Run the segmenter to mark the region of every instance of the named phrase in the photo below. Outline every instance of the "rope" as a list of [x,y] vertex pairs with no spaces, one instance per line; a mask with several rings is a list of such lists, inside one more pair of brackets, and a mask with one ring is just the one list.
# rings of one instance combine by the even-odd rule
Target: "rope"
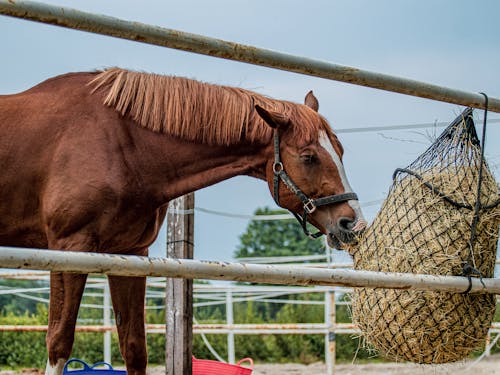
[[481,189],[483,178],[483,168],[485,161],[484,155],[485,149],[488,106],[488,97],[484,92],[479,93],[485,97],[485,105],[482,130],[482,134],[480,146],[480,162],[478,174],[478,180],[476,196],[476,200],[474,208],[474,213],[471,225],[471,234],[469,242],[469,252],[467,261],[463,267],[463,275],[467,277],[469,281],[469,287],[462,293],[469,293],[472,287],[472,275],[478,276],[483,286],[485,286],[483,280],[483,276],[476,266],[474,256],[474,248],[476,240],[477,230],[477,226],[480,216],[480,211],[482,207],[481,202]]

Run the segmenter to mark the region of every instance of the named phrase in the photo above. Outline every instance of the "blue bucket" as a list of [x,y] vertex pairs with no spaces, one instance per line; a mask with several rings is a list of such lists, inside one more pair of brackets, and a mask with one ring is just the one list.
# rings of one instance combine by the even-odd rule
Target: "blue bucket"
[[[72,358],[66,362],[63,370],[63,374],[72,375],[125,375],[128,373],[124,370],[114,370],[110,364],[106,362],[98,362],[91,366],[81,360],[76,358]],[[84,369],[68,370],[68,365],[75,362],[81,364]],[[98,366],[107,366],[107,369],[97,369]]]

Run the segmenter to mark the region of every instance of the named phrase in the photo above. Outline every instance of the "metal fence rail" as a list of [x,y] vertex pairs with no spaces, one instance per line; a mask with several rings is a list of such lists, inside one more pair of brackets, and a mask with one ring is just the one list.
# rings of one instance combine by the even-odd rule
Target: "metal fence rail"
[[[15,0],[0,0],[0,14],[106,35],[185,51],[243,62],[283,70],[379,89],[477,108],[484,108],[484,99],[482,95],[409,79],[373,72],[356,68],[270,50],[161,27],[80,11],[74,9],[29,1]],[[489,110],[500,113],[500,99],[489,98]]]
[[[224,280],[291,285],[317,285],[363,287],[377,287],[419,290],[434,290],[454,292],[462,292],[468,288],[469,282],[465,277],[449,276],[420,275],[401,273],[387,273],[368,271],[358,271],[342,269],[324,269],[293,266],[264,265],[181,259],[159,258],[62,251],[0,247],[0,266],[7,268],[49,270],[61,272],[94,273],[134,276],[164,276],[174,278]],[[500,279],[486,278],[481,280],[472,278],[472,293],[500,293]]]

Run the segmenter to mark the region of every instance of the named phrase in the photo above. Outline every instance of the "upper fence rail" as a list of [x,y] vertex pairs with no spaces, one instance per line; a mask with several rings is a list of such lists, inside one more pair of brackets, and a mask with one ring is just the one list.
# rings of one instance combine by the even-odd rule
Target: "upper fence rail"
[[[248,63],[328,79],[445,102],[484,109],[485,98],[480,94],[463,91],[409,79],[378,73],[332,63],[236,43],[166,28],[90,13],[68,8],[30,1],[0,0],[0,14],[100,34],[206,55]],[[500,113],[500,99],[490,97],[488,110]]]

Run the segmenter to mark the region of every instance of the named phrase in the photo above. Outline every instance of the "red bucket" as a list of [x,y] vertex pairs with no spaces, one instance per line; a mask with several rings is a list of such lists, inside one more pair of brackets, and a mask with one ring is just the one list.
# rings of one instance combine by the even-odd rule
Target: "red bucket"
[[[251,375],[253,368],[253,360],[250,358],[245,358],[238,361],[236,365],[220,362],[212,360],[208,360],[196,359],[193,355],[192,362],[192,375]],[[245,362],[249,362],[250,367],[242,367],[241,364]]]

